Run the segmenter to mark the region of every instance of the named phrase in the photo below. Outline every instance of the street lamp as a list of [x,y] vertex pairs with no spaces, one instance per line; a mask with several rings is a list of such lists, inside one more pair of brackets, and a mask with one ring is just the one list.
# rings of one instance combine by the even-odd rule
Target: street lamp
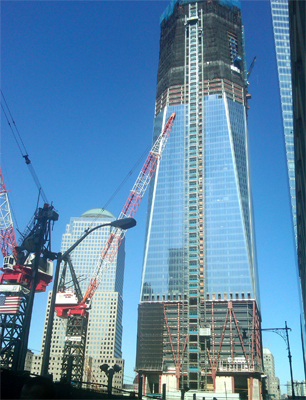
[[[292,358],[290,349],[290,345],[289,340],[288,331],[292,331],[290,330],[292,329],[287,327],[287,321],[285,321],[285,328],[254,328],[254,330],[266,331],[270,331],[275,333],[282,337],[285,342],[287,346],[289,362],[291,379],[292,393],[292,398],[295,399],[294,385],[293,382],[292,362]],[[246,338],[246,332],[247,331],[243,330],[243,338]]]
[[114,374],[121,371],[122,368],[116,364],[115,363],[113,367],[111,367],[110,368],[108,364],[104,364],[100,366],[101,371],[105,373],[108,379],[108,395],[110,395],[111,397],[112,391],[112,383]]
[[59,277],[60,265],[71,252],[90,234],[94,231],[103,227],[110,226],[124,230],[130,229],[136,225],[136,220],[133,218],[124,218],[113,221],[109,223],[99,225],[94,227],[90,229],[85,230],[84,234],[67,250],[63,254],[59,252],[56,257],[57,261],[52,294],[49,312],[48,324],[46,333],[45,344],[42,361],[41,375],[46,376],[48,375],[48,371],[50,354],[50,349],[55,308],[55,303],[58,283]]

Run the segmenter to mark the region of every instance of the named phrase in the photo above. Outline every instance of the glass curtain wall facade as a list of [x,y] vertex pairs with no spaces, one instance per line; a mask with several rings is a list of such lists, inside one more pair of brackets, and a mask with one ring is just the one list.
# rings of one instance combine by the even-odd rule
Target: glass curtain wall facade
[[306,10],[306,2],[301,2],[290,0],[289,3],[290,37],[291,47],[291,55],[293,106],[294,128],[295,154],[297,209],[297,230],[298,264],[301,286],[302,308],[305,314],[301,318],[303,337],[304,370],[306,379],[306,356],[305,352],[306,342],[306,246],[306,175],[306,148],[305,144],[306,128],[306,119],[305,115],[306,103],[306,56],[305,52],[306,34],[305,30]]
[[[261,369],[261,339],[251,332],[260,325],[259,296],[248,159],[247,111],[247,81],[243,26],[241,20],[240,3],[236,1],[193,1],[181,0],[171,2],[161,17],[160,55],[157,82],[157,89],[153,138],[158,135],[172,112],[177,114],[162,160],[150,185],[139,313],[136,369],[145,376],[145,392],[160,390],[160,382],[166,382],[177,391],[185,385],[196,390],[215,390],[226,371],[249,372],[248,380],[258,379]],[[234,334],[237,339],[235,346],[229,336]],[[152,325],[151,320],[159,321],[158,327]],[[242,315],[238,322],[235,313]],[[246,338],[242,338],[242,330],[246,332]],[[155,332],[153,341],[152,328]]]
[[277,64],[279,83],[281,104],[282,112],[285,143],[287,162],[289,183],[292,213],[295,243],[297,246],[296,239],[297,241],[296,204],[295,179],[294,148],[293,121],[292,90],[291,59],[290,43],[289,20],[288,0],[270,0],[271,6],[272,21],[275,43],[276,58]]
[[[300,266],[305,253],[305,248],[304,244],[299,243],[301,235],[298,234],[297,219],[297,206],[296,195],[302,192],[301,188],[305,183],[296,185],[296,172],[299,177],[301,171],[295,171],[296,165],[298,170],[302,164],[299,160],[300,153],[299,149],[294,150],[294,116],[293,111],[292,80],[291,65],[298,65],[295,63],[291,64],[290,27],[289,18],[289,4],[288,0],[270,0],[273,28],[274,33],[276,57],[278,73],[282,114],[288,172],[288,177],[290,193],[294,235],[294,242],[297,250],[296,261],[296,270],[299,277],[300,287],[301,324],[302,338],[304,349],[306,345],[306,334],[305,313],[306,305],[305,297],[305,272]],[[295,77],[296,87],[303,91],[303,85],[297,84],[297,80]],[[291,38],[293,49],[298,40]],[[304,350],[304,355],[305,377],[306,375],[306,356]],[[295,161],[295,151],[298,158]],[[298,182],[305,182],[301,178]],[[300,218],[301,222],[306,219]],[[305,21],[302,16],[301,20]],[[297,130],[298,123],[295,129]]]
[[[122,387],[124,361],[121,350],[122,338],[123,286],[125,255],[125,240],[123,240],[116,256],[107,269],[103,271],[102,280],[92,300],[89,314],[85,353],[85,362],[83,376],[83,381],[107,384],[107,376],[101,373],[99,366],[105,363],[111,366],[117,364],[122,367],[122,371],[114,375],[113,387]],[[83,294],[84,295],[103,248],[110,234],[110,226],[93,231],[71,254],[71,260]],[[117,218],[105,209],[90,209],[79,217],[72,217],[62,238],[61,252],[63,253],[79,239],[87,228],[109,223]],[[53,374],[55,380],[60,380],[61,376],[62,359],[67,329],[67,320],[59,318],[55,315],[51,343],[49,372]],[[44,334],[41,353],[43,353],[51,296],[50,291],[47,307]],[[72,281],[69,269],[67,269],[66,288],[69,289],[69,282],[72,290]],[[36,365],[32,365],[32,372],[40,372],[39,360],[35,360]]]

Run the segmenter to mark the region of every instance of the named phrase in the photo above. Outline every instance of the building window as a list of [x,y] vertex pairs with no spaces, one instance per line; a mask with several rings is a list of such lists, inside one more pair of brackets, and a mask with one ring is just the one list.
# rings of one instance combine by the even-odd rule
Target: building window
[[228,32],[228,36],[229,44],[230,54],[232,62],[233,62],[236,57],[237,57],[238,53],[238,43],[236,35],[230,32]]

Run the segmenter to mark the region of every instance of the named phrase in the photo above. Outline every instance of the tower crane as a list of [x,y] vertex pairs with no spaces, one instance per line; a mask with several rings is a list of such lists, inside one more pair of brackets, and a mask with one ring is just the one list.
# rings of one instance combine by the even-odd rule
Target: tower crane
[[[88,320],[91,299],[92,299],[102,279],[103,272],[106,271],[114,259],[125,235],[126,231],[116,227],[112,227],[107,241],[101,253],[93,275],[83,298],[81,291],[70,257],[66,257],[56,298],[55,309],[58,317],[68,319],[67,324],[66,337],[63,354],[61,376],[64,379],[69,376],[78,386],[82,382],[85,354],[85,350]],[[134,216],[159,163],[172,128],[176,113],[172,113],[159,136],[154,143],[119,216],[118,220]],[[67,266],[69,266],[74,288],[74,290],[65,290],[65,285],[64,283]]]
[[249,80],[250,77],[255,63],[257,58],[256,56],[255,56],[247,72],[246,81],[245,90],[246,88],[246,111],[248,116],[248,111],[250,108],[249,103],[248,103],[251,98],[251,93],[248,92]]
[[3,368],[23,369],[26,356],[33,305],[35,293],[46,291],[46,287],[52,280],[53,266],[52,261],[55,257],[50,248],[51,238],[51,225],[59,218],[53,206],[48,204],[47,200],[31,162],[17,127],[1,89],[3,101],[0,101],[3,112],[23,158],[28,166],[39,192],[45,203],[42,208],[37,208],[26,230],[21,236],[20,243],[18,247],[12,220],[8,196],[1,169],[0,170],[0,245],[3,258],[2,274],[0,276],[0,364]]
[[256,55],[253,59],[253,60],[251,64],[247,73],[247,79],[249,79],[255,63],[257,58]]
[[[35,246],[34,244],[35,238],[39,236],[40,221],[43,214],[51,212],[50,216],[54,217],[52,211],[53,207],[45,205],[44,209],[39,209],[35,215],[36,223],[30,232],[24,239],[21,245],[18,248],[12,218],[8,196],[3,177],[2,171],[0,168],[0,245],[3,258],[2,274],[0,276],[0,342],[1,346],[0,361],[1,365],[8,368],[17,367],[16,348],[20,351],[20,346],[22,342],[24,330],[26,323],[26,311],[29,302],[31,289],[34,284],[34,279]],[[47,286],[52,280],[52,262],[44,256],[39,258],[38,272],[35,286],[32,290],[36,292],[44,292]],[[47,237],[42,241],[47,242]]]

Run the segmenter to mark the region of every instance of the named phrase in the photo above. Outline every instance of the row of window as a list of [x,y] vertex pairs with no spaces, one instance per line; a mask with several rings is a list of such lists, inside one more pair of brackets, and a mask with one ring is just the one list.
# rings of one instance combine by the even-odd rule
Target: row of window
[[276,9],[272,9],[272,13],[273,17],[274,18],[278,16],[285,16],[287,20],[289,19],[288,8],[287,9],[283,9],[280,8]]
[[276,1],[278,2],[273,1],[272,3],[271,1],[271,5],[273,12],[278,12],[275,10],[287,10],[288,12],[288,4],[287,0],[286,2],[282,2]]

